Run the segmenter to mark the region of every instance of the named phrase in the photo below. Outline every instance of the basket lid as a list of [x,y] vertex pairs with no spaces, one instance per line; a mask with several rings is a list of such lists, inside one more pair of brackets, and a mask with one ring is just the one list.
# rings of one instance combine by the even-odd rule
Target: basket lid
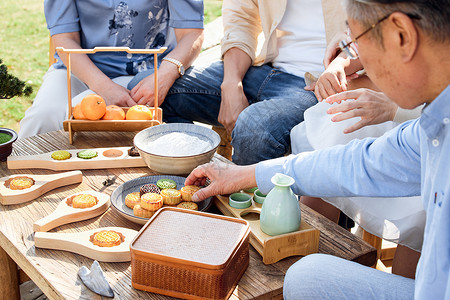
[[167,207],[163,207],[145,225],[131,243],[130,247],[132,251],[139,251],[151,255],[152,258],[181,263],[194,264],[199,267],[211,269],[221,269],[233,257],[237,250],[249,233],[249,225],[247,221],[229,217],[213,214]]

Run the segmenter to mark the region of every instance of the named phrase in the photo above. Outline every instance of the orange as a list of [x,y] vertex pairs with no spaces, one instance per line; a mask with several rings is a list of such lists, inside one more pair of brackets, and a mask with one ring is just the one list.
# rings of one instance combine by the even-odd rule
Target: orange
[[86,119],[86,118],[83,114],[81,110],[81,103],[77,104],[73,109],[73,115],[74,119]]
[[102,120],[124,120],[125,118],[125,114],[124,110],[120,107],[116,105],[109,105],[107,106],[106,107],[106,113],[103,115]]
[[94,94],[90,94],[86,96],[82,99],[81,106],[81,110],[83,114],[87,119],[92,120],[98,120],[103,117],[106,111],[106,104],[104,100],[101,96]]
[[135,105],[130,108],[129,109],[126,114],[126,119],[129,120],[151,120],[153,116],[150,108],[144,105]]

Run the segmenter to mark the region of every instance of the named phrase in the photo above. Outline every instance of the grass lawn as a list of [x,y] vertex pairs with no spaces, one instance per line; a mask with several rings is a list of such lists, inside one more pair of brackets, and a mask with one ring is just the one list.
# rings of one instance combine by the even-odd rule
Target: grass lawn
[[[8,68],[9,72],[16,76],[20,79],[28,82],[33,88],[33,93],[29,98],[23,97],[16,97],[8,100],[0,99],[0,127],[7,127],[19,131],[19,121],[23,118],[25,111],[31,104],[42,82],[42,78],[48,68],[48,45],[49,39],[43,9],[43,0],[2,0],[0,3],[0,10],[2,13],[2,18],[0,18],[0,57]],[[204,0],[205,14],[205,23],[211,22],[216,18],[221,15],[221,10],[222,0]]]

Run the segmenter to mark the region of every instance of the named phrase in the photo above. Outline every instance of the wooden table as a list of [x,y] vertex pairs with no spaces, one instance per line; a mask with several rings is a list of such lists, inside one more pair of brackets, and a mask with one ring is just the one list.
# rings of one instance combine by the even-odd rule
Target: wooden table
[[[93,260],[69,252],[34,248],[33,222],[51,213],[62,199],[73,193],[89,189],[98,190],[104,188],[102,183],[108,176],[117,175],[116,183],[102,191],[109,194],[119,185],[134,178],[157,174],[147,168],[121,169],[83,170],[83,183],[63,187],[50,191],[37,199],[20,205],[0,206],[0,299],[13,299],[11,295],[17,295],[17,265],[25,272],[50,299],[100,299],[100,297],[87,289],[76,274],[81,266],[90,266]],[[75,137],[73,146],[69,144],[68,134],[63,131],[56,131],[14,142],[14,155],[40,154],[60,149],[85,148],[94,148],[132,145],[133,132],[79,132]],[[368,265],[374,265],[377,251],[359,238],[306,207],[302,207],[302,216],[309,223],[321,231],[319,247],[319,252],[331,254]],[[250,264],[230,299],[282,298],[282,289],[284,276],[287,270],[299,257],[291,257],[271,265],[263,265],[261,256],[250,246]],[[131,287],[131,263],[100,263],[108,281],[116,294],[116,299],[169,299],[169,297],[140,291]],[[51,231],[64,232],[74,232],[108,226],[121,226],[139,230],[140,226],[127,220],[114,211],[110,209],[104,214],[92,219],[58,227]],[[16,174],[53,174],[58,172],[37,169],[9,170],[3,161],[0,165],[0,177]],[[220,156],[215,154],[214,160],[225,160]]]

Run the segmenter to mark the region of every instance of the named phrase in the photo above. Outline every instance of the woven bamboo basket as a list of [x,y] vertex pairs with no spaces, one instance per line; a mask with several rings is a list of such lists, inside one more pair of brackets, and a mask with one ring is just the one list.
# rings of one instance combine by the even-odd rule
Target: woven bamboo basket
[[249,262],[249,225],[247,221],[219,215],[167,207],[158,211],[146,224],[131,243],[132,286],[137,289],[187,299],[226,299],[230,296],[247,267]]

